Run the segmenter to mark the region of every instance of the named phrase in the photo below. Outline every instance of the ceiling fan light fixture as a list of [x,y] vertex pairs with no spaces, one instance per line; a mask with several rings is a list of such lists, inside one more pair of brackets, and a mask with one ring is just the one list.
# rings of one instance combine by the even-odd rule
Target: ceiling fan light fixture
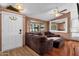
[[55,17],[57,17],[61,15],[62,14],[59,13],[55,14]]
[[19,3],[16,3],[15,6],[15,8],[21,11],[23,10],[23,4]]
[[55,8],[53,12],[54,12],[54,17],[57,17],[61,15],[61,14],[56,6],[56,10]]

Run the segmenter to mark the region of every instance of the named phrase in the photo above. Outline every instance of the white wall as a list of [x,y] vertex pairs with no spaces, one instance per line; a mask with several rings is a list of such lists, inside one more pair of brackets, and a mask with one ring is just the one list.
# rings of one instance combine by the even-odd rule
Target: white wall
[[[4,12],[3,10],[2,15],[2,45],[1,43],[2,47],[2,51],[4,51],[12,49],[19,47],[22,47],[23,46],[23,42],[22,35],[23,37],[23,32],[22,30],[22,34],[18,34],[21,32],[19,31],[20,29],[23,30],[23,17],[22,15],[14,14],[16,13]],[[9,17],[13,17],[17,19],[16,20],[12,20],[10,19],[14,19]]]
[[[62,7],[59,8],[60,10],[67,9],[71,12],[71,28],[70,28],[72,33],[71,36],[74,37],[79,37],[79,32],[78,34],[79,30],[79,23],[78,16],[77,7],[76,3],[67,3],[67,4],[62,6]],[[76,32],[78,33],[73,33]]]

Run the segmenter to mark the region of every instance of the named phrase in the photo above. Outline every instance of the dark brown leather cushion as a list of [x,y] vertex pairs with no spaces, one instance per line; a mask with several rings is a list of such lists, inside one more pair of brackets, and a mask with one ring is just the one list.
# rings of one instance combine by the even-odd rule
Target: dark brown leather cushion
[[43,33],[48,37],[60,37],[60,35],[57,35],[48,31],[48,32]]
[[48,31],[49,32],[44,32],[45,35],[54,35],[54,33],[52,33]]
[[36,35],[42,35],[42,33],[40,32],[36,33],[34,34]]

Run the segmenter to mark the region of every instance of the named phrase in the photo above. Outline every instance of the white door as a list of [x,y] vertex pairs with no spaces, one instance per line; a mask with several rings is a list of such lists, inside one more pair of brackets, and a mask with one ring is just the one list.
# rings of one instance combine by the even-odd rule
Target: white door
[[3,22],[3,29],[2,27],[3,31],[3,35],[2,38],[3,36],[2,44],[2,48],[3,46],[2,51],[13,49],[18,47],[22,47],[23,45],[23,36],[22,38],[23,34],[23,16],[21,15],[11,13],[5,12],[3,12],[3,17],[2,15],[3,20],[2,24]]

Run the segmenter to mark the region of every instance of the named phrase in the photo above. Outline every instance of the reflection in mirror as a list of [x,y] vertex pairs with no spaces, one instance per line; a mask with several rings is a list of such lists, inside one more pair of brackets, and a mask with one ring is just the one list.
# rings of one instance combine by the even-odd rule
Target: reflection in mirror
[[57,30],[60,31],[65,31],[65,22],[61,22],[63,23],[57,23]]
[[63,18],[65,19],[61,19],[50,21],[50,30],[56,32],[67,32],[67,18]]

